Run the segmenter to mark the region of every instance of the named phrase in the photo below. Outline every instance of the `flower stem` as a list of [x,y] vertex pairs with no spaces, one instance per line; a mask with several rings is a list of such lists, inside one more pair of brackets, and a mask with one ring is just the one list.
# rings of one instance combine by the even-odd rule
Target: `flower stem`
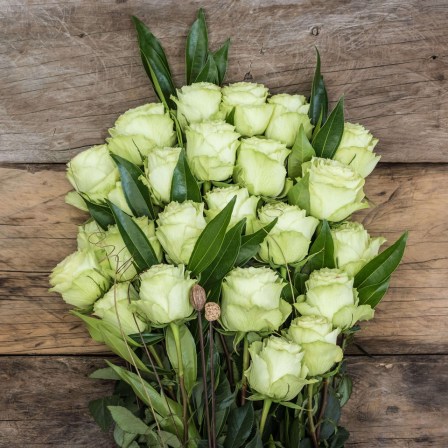
[[317,422],[318,426],[316,434],[317,439],[319,439],[321,424],[325,414],[326,406],[327,408],[329,381],[327,377],[323,382],[322,395],[322,401],[318,419]]
[[213,448],[212,441],[212,434],[211,429],[210,416],[208,396],[208,389],[207,380],[206,365],[205,350],[203,332],[202,317],[202,313],[198,309],[198,323],[200,346],[202,369],[203,382],[205,401],[205,410],[207,430],[208,444],[209,448]]
[[213,325],[213,321],[209,321],[209,338],[210,360],[210,375],[211,397],[211,430],[212,447],[216,448],[216,408],[215,385],[214,358],[214,346]]
[[318,443],[316,434],[316,430],[314,422],[313,411],[313,384],[309,384],[307,388],[308,390],[308,406],[307,410],[308,414],[308,422],[310,434],[314,448],[318,448]]
[[211,188],[212,185],[210,181],[204,181],[203,186],[203,194],[205,194],[212,189]]
[[260,425],[260,435],[263,436],[263,434],[266,422],[272,402],[273,401],[269,399],[265,399],[263,404],[263,408],[262,413]]
[[247,379],[244,373],[249,367],[249,360],[250,362],[249,353],[249,345],[247,335],[246,333],[244,337],[243,356],[243,362],[242,379],[241,400],[242,407],[245,403],[246,399],[247,383]]
[[188,440],[188,400],[186,391],[185,387],[184,374],[184,368],[183,364],[181,343],[180,336],[179,327],[175,323],[171,323],[170,327],[172,331],[176,347],[178,362],[178,371],[179,383],[181,392],[183,409],[183,426],[184,432],[183,437],[184,447]]

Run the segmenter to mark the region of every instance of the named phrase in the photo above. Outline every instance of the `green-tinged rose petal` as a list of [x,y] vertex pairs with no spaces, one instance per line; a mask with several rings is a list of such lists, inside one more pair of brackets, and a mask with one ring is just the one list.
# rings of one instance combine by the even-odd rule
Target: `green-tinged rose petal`
[[308,370],[308,376],[312,377],[315,376],[322,375],[331,369],[334,364],[341,361],[343,357],[343,350],[338,346],[329,342],[319,341],[301,344],[305,353],[303,361]]

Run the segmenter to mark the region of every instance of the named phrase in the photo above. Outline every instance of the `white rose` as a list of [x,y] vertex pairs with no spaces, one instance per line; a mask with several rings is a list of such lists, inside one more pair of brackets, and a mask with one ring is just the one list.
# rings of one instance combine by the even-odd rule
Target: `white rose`
[[365,196],[363,188],[365,182],[363,178],[350,168],[337,161],[314,157],[311,161],[303,164],[304,170],[304,174],[309,173],[310,214],[319,219],[324,219],[334,222],[341,221],[349,216],[356,211],[361,209],[368,208],[368,203],[363,201]]
[[271,332],[277,330],[291,312],[291,306],[280,297],[284,284],[275,271],[265,267],[250,267],[248,268],[235,268],[225,277],[222,285],[221,318],[223,326],[226,330],[246,332],[255,331]]
[[236,200],[230,220],[229,227],[233,227],[237,223],[244,218],[247,219],[246,224],[247,228],[251,227],[251,222],[256,218],[256,210],[259,199],[257,196],[250,196],[246,188],[240,188],[233,184],[232,186],[220,188],[215,188],[209,191],[205,196],[205,200],[208,206],[208,210],[205,210],[206,219],[208,222],[218,215],[232,199],[236,195]]
[[306,217],[306,211],[302,210],[296,206],[286,204],[282,202],[273,202],[267,204],[258,211],[258,221],[254,223],[254,232],[266,226],[277,217],[278,221],[261,244],[259,254],[260,258],[267,263],[272,263],[275,265],[282,265],[299,262],[307,256],[311,239],[319,222],[320,221],[311,216]]
[[157,204],[161,205],[161,204],[170,202],[171,187],[174,171],[178,162],[181,149],[176,147],[177,148],[155,148],[149,153],[145,163],[145,174],[151,194]]
[[269,103],[275,106],[274,112],[272,116],[266,131],[266,136],[271,139],[277,140],[286,144],[287,147],[292,147],[295,141],[300,125],[303,125],[305,133],[308,139],[311,137],[313,126],[308,115],[309,104],[306,102],[306,98],[300,95],[277,94],[268,99]]
[[299,296],[299,302],[294,305],[302,315],[310,315],[323,316],[333,323],[333,327],[338,327],[342,329],[346,329],[352,327],[358,320],[368,320],[373,318],[374,310],[368,305],[362,305],[358,306],[359,301],[357,291],[353,287],[354,279],[345,272],[339,269],[332,269],[324,268],[312,272],[309,278],[306,282],[306,292],[305,296]]
[[130,282],[126,282],[114,284],[108,292],[101,298],[94,303],[94,314],[103,320],[110,323],[123,330],[126,335],[134,334],[145,331],[146,325],[136,314],[135,316],[131,310],[131,303],[139,299],[137,292]]
[[186,152],[189,165],[193,173],[197,179],[205,181],[222,181],[231,177],[235,163],[236,151],[239,145],[239,134],[234,131],[235,127],[223,121],[209,121],[211,122],[193,123],[186,129]]
[[157,222],[158,226],[156,231],[156,235],[171,262],[177,264],[188,264],[192,252],[196,242],[206,225],[203,213],[204,204],[191,201],[186,201],[182,203],[172,202],[166,206],[163,212],[159,213]]
[[340,331],[338,328],[334,330],[331,322],[323,316],[302,316],[292,321],[287,333],[289,337],[303,348],[305,354],[303,360],[303,364],[308,368],[308,376],[315,376],[322,375],[331,369],[334,364],[341,361],[343,356],[342,349],[337,345],[337,337]]
[[67,165],[67,178],[77,192],[85,193],[91,201],[96,202],[103,201],[114,187],[119,178],[119,172],[113,160],[110,156],[106,145],[98,145],[90,148],[76,155]]
[[285,161],[290,152],[283,143],[272,140],[254,137],[242,140],[238,152],[237,161],[234,172],[234,182],[247,188],[250,194],[276,197],[284,190],[286,176]]
[[117,119],[113,128],[109,129],[109,134],[113,137],[120,135],[141,135],[153,141],[157,147],[172,147],[176,141],[176,135],[174,131],[174,123],[169,114],[165,112],[163,104],[159,103],[150,103],[128,110]]
[[387,241],[382,237],[371,238],[361,223],[355,222],[345,222],[331,230],[334,246],[334,256],[338,266],[353,277],[372,259],[378,254],[380,246]]
[[142,135],[118,135],[111,138],[107,138],[108,148],[110,152],[119,156],[127,160],[136,165],[142,165],[144,159],[155,146],[155,143],[151,140]]
[[183,129],[189,124],[212,120],[218,118],[219,114],[221,99],[221,88],[213,83],[204,82],[200,82],[185,86],[177,90],[177,98],[172,97],[173,101],[177,104],[177,117]]
[[223,94],[222,107],[223,111],[228,115],[234,108],[234,122],[236,129],[242,136],[249,137],[264,134],[273,112],[274,106],[266,103],[268,90],[265,85],[245,82],[238,82],[222,88],[222,96]]
[[92,249],[83,249],[75,252],[68,256],[55,267],[50,276],[50,283],[52,287],[49,291],[54,291],[60,293],[64,301],[78,308],[87,308],[95,302],[109,287],[111,280],[108,274],[103,272]]
[[346,122],[344,126],[343,136],[335,155],[334,159],[348,165],[361,176],[365,178],[371,173],[379,161],[381,157],[376,155],[373,151],[379,139],[373,138],[371,133],[360,124],[354,124]]
[[258,341],[251,344],[249,350],[251,359],[251,363],[249,369],[245,373],[251,389],[264,396],[274,401],[289,401],[296,397],[307,382],[306,380],[307,370],[302,364],[303,353],[300,346],[293,342],[277,337],[271,336],[262,342]]
[[141,275],[140,300],[133,303],[136,309],[142,314],[151,322],[160,325],[182,320],[187,318],[192,314],[193,310],[189,297],[191,288],[197,282],[189,277],[189,272],[181,265],[177,266],[161,264],[155,265]]

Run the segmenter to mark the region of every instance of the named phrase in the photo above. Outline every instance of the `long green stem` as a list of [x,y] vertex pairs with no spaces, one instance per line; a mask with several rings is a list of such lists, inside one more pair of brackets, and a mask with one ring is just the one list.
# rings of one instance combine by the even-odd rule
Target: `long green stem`
[[162,369],[163,369],[163,363],[154,347],[154,346],[151,345],[147,346],[158,367]]
[[205,399],[205,411],[207,431],[208,443],[209,448],[213,448],[212,439],[212,432],[211,428],[209,407],[208,394],[207,376],[206,367],[205,350],[203,333],[202,316],[201,311],[198,311],[198,323],[199,333],[200,347],[201,357],[202,371],[203,383]]
[[266,399],[265,399],[263,404],[263,408],[262,413],[260,425],[260,435],[263,436],[263,434],[266,422],[272,402],[272,400]]
[[213,448],[216,448],[216,408],[215,385],[214,357],[214,346],[213,325],[213,321],[209,321],[209,338],[210,360],[210,377],[211,399],[211,416],[212,444]]
[[307,388],[308,390],[308,405],[307,409],[308,415],[308,422],[310,434],[314,448],[318,448],[318,443],[316,434],[316,430],[314,422],[313,411],[313,384],[309,384]]
[[179,328],[176,324],[172,323],[170,325],[173,335],[176,347],[178,362],[178,371],[179,383],[181,392],[183,409],[183,425],[184,429],[183,440],[184,446],[186,446],[188,439],[188,399],[185,387],[184,374],[184,370],[181,344]]
[[244,405],[246,400],[247,383],[247,379],[245,375],[245,371],[249,368],[249,360],[250,362],[249,353],[249,345],[247,335],[246,333],[244,337],[243,356],[243,364],[242,379],[241,400],[241,405]]

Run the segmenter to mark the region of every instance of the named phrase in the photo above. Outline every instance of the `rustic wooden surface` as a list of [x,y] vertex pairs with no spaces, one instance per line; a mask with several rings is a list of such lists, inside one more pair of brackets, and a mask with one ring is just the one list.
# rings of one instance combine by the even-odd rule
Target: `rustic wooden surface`
[[[217,44],[232,35],[229,81],[248,79],[266,83],[274,91],[308,93],[314,64],[314,44],[319,47],[323,61],[323,70],[332,101],[345,92],[349,120],[362,122],[379,138],[382,163],[369,179],[366,190],[375,207],[358,215],[373,235],[383,234],[392,242],[405,228],[411,231],[404,262],[395,275],[388,295],[378,309],[375,320],[363,326],[348,362],[355,381],[354,396],[344,412],[344,422],[352,434],[349,447],[390,447],[403,448],[448,446],[448,207],[448,160],[447,43],[448,0],[387,0],[245,1],[219,2],[215,0],[205,2],[212,43]],[[154,98],[141,66],[129,17],[132,13],[144,19],[164,42],[177,82],[182,83],[184,37],[200,3],[193,0],[128,0],[0,0],[0,176],[0,448],[46,447],[89,448],[113,447],[109,434],[102,434],[88,415],[87,401],[107,393],[111,385],[86,378],[109,355],[106,349],[90,340],[81,324],[67,313],[69,308],[56,295],[48,292],[47,276],[51,268],[74,249],[76,228],[86,216],[64,204],[63,197],[70,187],[64,178],[64,162],[84,148],[102,141],[119,112]]]

